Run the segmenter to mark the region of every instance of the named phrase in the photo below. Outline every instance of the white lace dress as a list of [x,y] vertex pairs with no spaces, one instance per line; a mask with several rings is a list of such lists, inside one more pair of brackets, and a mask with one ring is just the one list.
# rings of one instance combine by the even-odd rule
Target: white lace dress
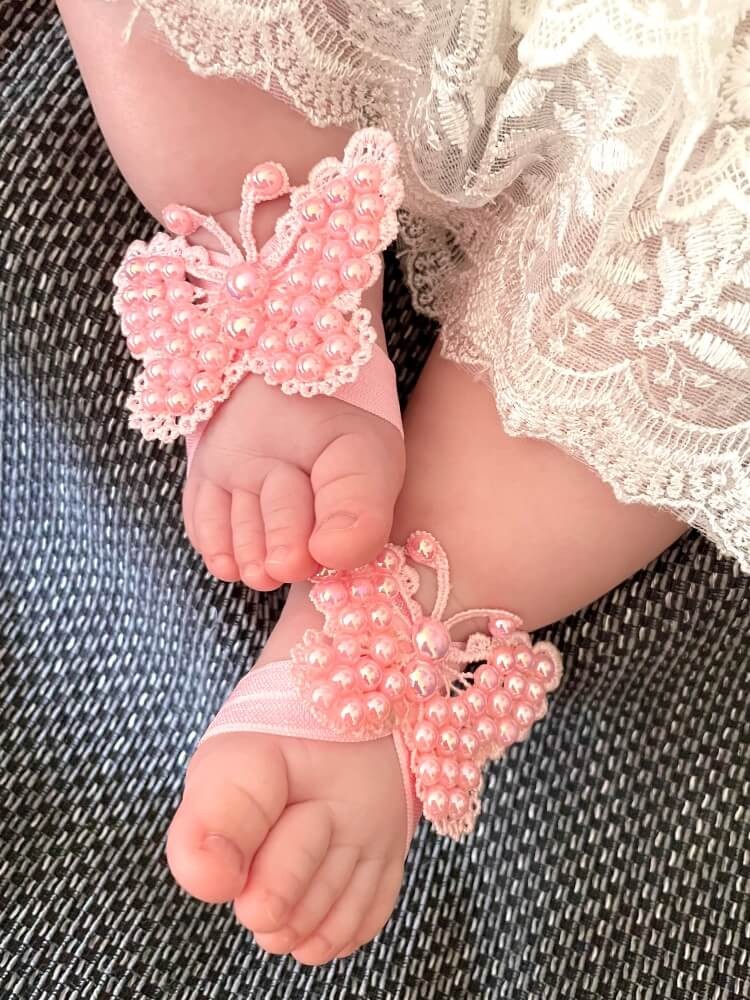
[[622,500],[658,504],[699,528],[750,572],[750,4],[738,0],[134,0],[150,13],[170,44],[199,73],[246,77],[294,104],[317,123],[380,124],[393,131],[403,148],[408,192],[401,236],[402,259],[416,305],[441,323],[444,353],[489,380],[507,431],[551,440],[593,467]]

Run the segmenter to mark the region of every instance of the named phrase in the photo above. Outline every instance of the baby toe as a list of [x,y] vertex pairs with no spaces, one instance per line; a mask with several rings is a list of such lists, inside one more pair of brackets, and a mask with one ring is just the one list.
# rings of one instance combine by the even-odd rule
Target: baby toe
[[316,572],[317,566],[309,551],[308,546],[314,519],[312,490],[308,476],[299,468],[287,463],[277,462],[264,479],[260,495],[260,504],[265,530],[265,570],[271,576],[284,582],[292,582],[304,580]]
[[228,582],[233,582],[239,579],[239,571],[233,555],[233,544],[231,524],[231,494],[210,480],[201,478],[195,487],[191,521],[191,531],[196,547],[203,557],[209,571],[219,578]]
[[376,896],[383,871],[383,862],[379,860],[361,860],[357,865],[346,887],[325,916],[309,936],[293,947],[292,954],[300,963],[308,965],[319,965],[331,961],[345,949],[364,920],[368,910]]
[[332,829],[330,812],[322,801],[307,801],[288,806],[258,851],[253,861],[246,889],[235,903],[235,912],[240,922],[254,932],[267,933],[278,931],[284,927],[290,914],[304,895],[327,853]]
[[332,568],[354,568],[373,559],[388,540],[391,530],[394,506],[403,479],[403,463],[397,453],[392,455],[378,440],[373,441],[359,434],[348,434],[338,438],[321,455],[312,470],[311,480],[315,495],[315,528],[310,541],[310,552],[320,564]]
[[236,898],[244,888],[253,856],[286,805],[287,781],[285,761],[275,741],[253,734],[227,734],[214,737],[200,745],[189,765],[183,798],[169,830],[167,844],[168,863],[177,882],[190,894],[207,902],[224,902]]
[[231,506],[231,525],[234,557],[244,583],[255,590],[263,591],[274,590],[280,586],[280,581],[270,576],[265,569],[265,535],[259,497],[245,490],[237,489],[232,493]]
[[312,879],[307,889],[289,916],[286,926],[279,931],[255,934],[256,940],[261,947],[273,953],[285,953],[292,950],[300,942],[304,941],[321,922],[343,893],[355,869],[358,856],[357,848],[342,845],[331,847]]

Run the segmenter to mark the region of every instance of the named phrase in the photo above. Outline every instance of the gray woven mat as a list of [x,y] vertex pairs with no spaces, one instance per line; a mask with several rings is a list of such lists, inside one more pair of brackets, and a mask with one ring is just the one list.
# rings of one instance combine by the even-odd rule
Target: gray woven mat
[[[0,333],[2,432],[0,507],[2,521],[0,860],[0,997],[253,998],[512,998],[660,998],[750,997],[748,947],[750,726],[747,709],[748,581],[699,537],[689,536],[649,569],[551,633],[567,655],[568,671],[549,720],[493,774],[477,836],[461,847],[420,834],[414,843],[400,905],[384,934],[354,958],[314,972],[259,953],[226,908],[206,907],[180,895],[166,871],[162,846],[188,756],[213,712],[258,650],[279,610],[279,597],[259,598],[207,578],[182,535],[178,505],[183,466],[181,451],[147,446],[124,426],[122,403],[133,370],[110,315],[110,278],[121,243],[149,225],[108,158],[51,2],[0,0],[2,146],[0,150]],[[406,394],[429,348],[434,332],[411,314],[395,266],[390,270],[387,323]]]

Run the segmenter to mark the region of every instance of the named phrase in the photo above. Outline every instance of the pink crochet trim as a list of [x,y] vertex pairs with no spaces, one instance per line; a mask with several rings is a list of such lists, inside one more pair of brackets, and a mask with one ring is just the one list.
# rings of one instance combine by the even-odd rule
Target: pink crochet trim
[[[559,652],[548,642],[533,643],[515,614],[496,609],[475,609],[443,619],[450,589],[449,564],[444,550],[431,534],[421,531],[412,534],[404,547],[389,544],[376,561],[353,571],[321,570],[312,580],[311,600],[324,619],[323,629],[308,630],[291,652],[291,663],[269,665],[250,673],[222,709],[207,734],[243,728],[348,742],[375,739],[391,734],[408,753],[408,769],[404,766],[407,813],[412,823],[414,797],[438,832],[457,838],[473,829],[479,809],[483,766],[502,756],[509,746],[526,738],[533,724],[547,713],[547,695],[558,686],[562,668]],[[416,598],[420,575],[410,562],[432,569],[437,577],[437,596],[431,613],[426,616]],[[464,644],[452,640],[450,630],[461,622],[486,620],[488,631],[473,633]],[[281,683],[297,689],[276,691],[284,712],[270,702],[267,684],[273,669],[285,671]]]
[[[306,185],[292,189],[282,165],[264,162],[249,173],[243,185],[240,221],[241,249],[214,219],[183,206],[171,205],[164,212],[165,226],[174,236],[161,231],[148,242],[133,242],[115,276],[115,305],[130,352],[144,364],[127,404],[131,412],[130,424],[150,439],[168,440],[193,433],[248,373],[257,374],[286,393],[331,395],[355,380],[360,369],[371,359],[376,338],[369,311],[361,306],[362,291],[376,283],[381,271],[381,253],[397,235],[397,211],[403,196],[396,143],[386,131],[365,128],[351,137],[341,161],[329,157],[313,167]],[[277,223],[274,236],[258,251],[251,229],[255,205],[290,193],[290,207]],[[224,253],[213,254],[185,239],[201,227],[218,240]]]

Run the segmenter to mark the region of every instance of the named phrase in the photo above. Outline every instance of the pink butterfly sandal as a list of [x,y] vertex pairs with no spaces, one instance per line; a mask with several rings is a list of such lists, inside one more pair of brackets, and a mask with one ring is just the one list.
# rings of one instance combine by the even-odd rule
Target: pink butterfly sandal
[[[240,225],[242,250],[212,218],[181,206],[170,206],[163,213],[168,232],[131,245],[115,277],[115,305],[130,352],[144,364],[128,403],[131,425],[148,437],[169,441],[184,434],[191,454],[202,427],[241,380],[252,373],[287,393],[335,395],[402,428],[392,363],[375,344],[370,312],[361,306],[362,292],[379,278],[382,252],[395,237],[402,193],[396,144],[388,133],[367,128],[354,134],[341,161],[326,158],[311,171],[307,185],[292,190],[283,167],[271,162],[256,167],[244,181]],[[493,609],[466,611],[443,620],[450,589],[448,558],[437,540],[427,532],[414,532],[403,546],[388,544],[377,560],[353,571],[319,570],[309,596],[324,620],[321,630],[307,630],[288,660],[264,665],[247,673],[213,721],[203,739],[225,732],[252,731],[326,741],[363,741],[392,736],[401,766],[407,811],[407,851],[421,811],[439,832],[456,838],[472,830],[478,813],[483,766],[525,737],[547,710],[547,696],[559,683],[562,660],[550,643],[533,644],[515,614]],[[289,193],[290,207],[277,224],[274,236],[258,251],[251,231],[254,205]],[[416,565],[436,573],[437,595],[432,612],[426,616],[416,598],[420,580]],[[457,643],[449,634],[454,625],[484,620],[488,629]],[[189,244],[185,238],[202,228],[220,242],[220,254]]]

